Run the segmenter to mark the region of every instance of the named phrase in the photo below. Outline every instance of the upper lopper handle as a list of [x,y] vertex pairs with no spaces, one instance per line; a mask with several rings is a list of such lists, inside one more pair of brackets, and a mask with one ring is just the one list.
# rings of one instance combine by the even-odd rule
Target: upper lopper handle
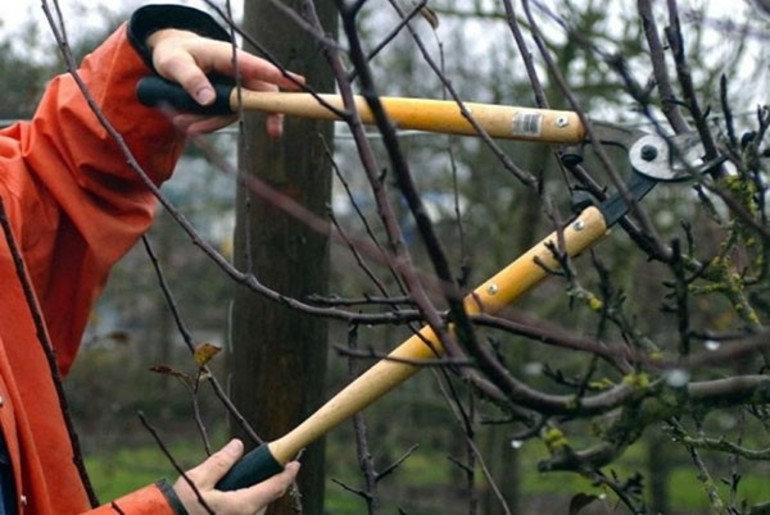
[[[138,98],[143,104],[154,107],[165,106],[178,110],[213,115],[237,113],[240,101],[244,110],[253,110],[326,120],[340,120],[339,114],[347,111],[342,98],[338,95],[285,92],[262,92],[242,89],[238,91],[232,84],[214,80],[216,99],[212,106],[201,106],[180,86],[156,76],[149,76],[140,80],[137,89]],[[584,140],[586,133],[584,125],[575,112],[464,102],[463,105],[475,122],[493,138],[573,144]],[[461,135],[477,135],[478,131],[461,110],[457,101],[394,97],[379,97],[388,116],[398,128]],[[363,123],[371,125],[376,122],[365,100],[362,96],[354,96],[355,107]]]
[[215,115],[233,114],[230,104],[230,95],[233,89],[233,85],[219,81],[212,81],[216,94],[216,98],[213,104],[205,106],[201,105],[178,84],[155,75],[142,78],[137,85],[137,97],[142,104],[152,107],[165,107],[180,111],[185,111],[198,114]]

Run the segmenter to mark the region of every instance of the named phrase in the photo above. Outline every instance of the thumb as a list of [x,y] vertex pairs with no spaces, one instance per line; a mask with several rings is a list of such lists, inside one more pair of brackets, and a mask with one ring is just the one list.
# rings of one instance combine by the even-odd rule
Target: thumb
[[190,471],[188,474],[195,483],[202,487],[212,487],[227,473],[243,454],[244,447],[242,441],[237,439],[233,439],[221,449],[212,455],[197,467]]

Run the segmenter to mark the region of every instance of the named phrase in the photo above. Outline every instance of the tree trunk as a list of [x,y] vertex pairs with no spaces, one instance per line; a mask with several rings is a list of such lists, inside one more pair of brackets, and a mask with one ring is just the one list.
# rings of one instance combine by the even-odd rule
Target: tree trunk
[[659,430],[648,431],[649,435],[646,442],[647,456],[647,472],[649,479],[649,490],[650,514],[662,514],[669,513],[669,478],[672,467],[672,461],[670,455],[670,449],[666,449],[666,440],[663,434]]
[[[235,295],[232,322],[233,351],[229,365],[232,375],[231,392],[233,400],[263,439],[270,440],[285,434],[323,402],[328,327],[324,320],[305,315],[239,287]],[[288,296],[302,298],[309,294],[324,294],[327,290],[329,258],[328,239],[282,211],[269,202],[240,187],[238,192],[235,246],[235,259],[239,269],[252,271],[263,284]],[[249,114],[246,120],[245,141],[241,141],[241,169],[325,219],[331,192],[331,169],[322,140],[332,147],[333,127],[330,123],[286,118],[283,139],[273,141],[265,135],[263,115]],[[312,87],[321,92],[334,91],[333,78],[315,41],[267,0],[245,2],[245,30],[256,37],[278,61],[289,69],[305,75]],[[324,446],[320,441],[303,455],[299,485],[304,513],[314,515],[323,513],[324,469]],[[316,8],[327,33],[336,34],[336,14],[330,2],[316,2]],[[294,513],[289,498],[271,507],[270,514]],[[300,12],[301,1],[283,1],[286,7]],[[244,437],[243,433],[234,424],[234,434]]]

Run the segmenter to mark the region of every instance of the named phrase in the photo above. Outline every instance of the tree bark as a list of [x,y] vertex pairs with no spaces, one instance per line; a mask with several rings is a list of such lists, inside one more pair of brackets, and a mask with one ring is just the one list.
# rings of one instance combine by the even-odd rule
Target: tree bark
[[[235,295],[232,320],[233,351],[228,365],[232,374],[231,395],[236,404],[263,439],[270,440],[285,434],[323,402],[327,344],[327,325],[324,320],[303,314],[239,288]],[[253,271],[262,283],[288,296],[301,298],[309,294],[324,294],[327,290],[329,255],[327,238],[278,209],[268,201],[256,197],[240,186],[237,196],[235,260],[240,269]],[[332,123],[286,118],[283,138],[273,141],[264,134],[264,115],[248,114],[246,120],[245,140],[240,143],[241,169],[325,219],[331,193],[331,169],[323,142],[332,147],[333,129]],[[304,75],[317,91],[334,91],[333,78],[314,39],[268,1],[256,0],[245,3],[244,27],[285,67]],[[298,481],[302,499],[303,513],[314,515],[323,513],[325,467],[323,442],[312,445],[302,457],[303,468]],[[336,35],[336,12],[330,2],[315,2],[318,14],[328,33]],[[293,514],[291,499],[286,499],[270,508],[270,514]],[[300,13],[301,1],[288,0],[283,5]],[[234,434],[243,437],[243,432],[234,424]]]
[[648,431],[649,435],[646,442],[647,458],[647,472],[649,479],[649,491],[650,513],[657,514],[669,513],[669,478],[672,467],[672,461],[670,455],[671,450],[666,448],[666,438],[657,430],[655,431]]

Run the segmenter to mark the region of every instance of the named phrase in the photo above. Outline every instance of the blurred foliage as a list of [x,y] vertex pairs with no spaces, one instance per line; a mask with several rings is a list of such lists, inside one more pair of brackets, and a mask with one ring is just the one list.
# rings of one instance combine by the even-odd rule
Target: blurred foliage
[[[19,25],[4,27],[1,23],[0,58],[0,84],[3,94],[0,100],[0,120],[7,122],[31,118],[46,83],[55,75],[65,71],[65,61],[43,16],[41,10],[38,16],[33,16],[30,10],[30,18],[21,19]],[[77,63],[120,23],[126,19],[127,10],[115,12],[102,6],[93,6],[86,8],[75,2],[66,6],[90,17],[99,19],[100,28],[87,31],[73,31],[70,40],[70,50]]]

